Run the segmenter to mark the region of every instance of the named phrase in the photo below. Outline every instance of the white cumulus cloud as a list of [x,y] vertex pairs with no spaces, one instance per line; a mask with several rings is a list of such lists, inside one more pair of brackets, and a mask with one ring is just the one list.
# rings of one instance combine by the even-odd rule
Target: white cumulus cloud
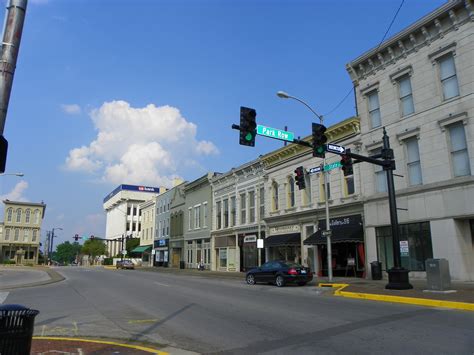
[[23,195],[23,194],[28,187],[28,182],[27,182],[23,180],[19,182],[15,185],[15,186],[11,191],[4,195],[0,196],[0,199],[3,200],[7,199],[13,201],[20,201],[24,202],[28,201]]
[[97,132],[96,138],[88,145],[71,149],[66,160],[66,167],[70,170],[101,174],[103,181],[118,184],[122,183],[139,184],[170,185],[172,178],[178,176],[187,167],[191,165],[197,165],[200,157],[219,153],[218,149],[212,142],[196,140],[197,126],[183,117],[178,109],[170,106],[164,106],[158,107],[152,104],[139,108],[132,107],[126,101],[113,101],[104,103],[101,107],[91,112],[91,117]]
[[62,106],[61,104],[61,109],[67,114],[72,114],[70,115],[76,114],[80,114],[81,112],[81,108],[79,105],[75,104],[63,104]]

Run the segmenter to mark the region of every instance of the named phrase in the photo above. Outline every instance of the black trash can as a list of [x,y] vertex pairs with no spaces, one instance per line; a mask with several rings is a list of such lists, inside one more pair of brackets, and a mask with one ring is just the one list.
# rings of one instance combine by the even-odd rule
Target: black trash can
[[185,261],[180,261],[180,269],[185,269]]
[[381,280],[382,278],[382,266],[381,262],[377,261],[373,261],[372,263],[371,261],[371,268],[372,280]]
[[13,304],[0,306],[0,354],[30,354],[35,318],[39,313],[39,311],[30,309],[21,305]]

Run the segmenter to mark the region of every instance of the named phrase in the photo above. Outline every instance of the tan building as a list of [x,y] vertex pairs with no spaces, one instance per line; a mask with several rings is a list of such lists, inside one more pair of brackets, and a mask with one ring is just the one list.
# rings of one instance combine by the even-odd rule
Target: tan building
[[154,241],[154,237],[156,232],[155,223],[156,197],[140,204],[139,206],[141,213],[141,222],[140,241],[140,245],[133,250],[135,252],[141,254],[143,264],[151,266],[153,265],[152,250]]
[[46,206],[44,203],[19,202],[15,201],[4,200],[4,221],[0,226],[0,262],[12,260],[19,264],[38,263],[38,254],[40,243],[41,227],[45,212]]

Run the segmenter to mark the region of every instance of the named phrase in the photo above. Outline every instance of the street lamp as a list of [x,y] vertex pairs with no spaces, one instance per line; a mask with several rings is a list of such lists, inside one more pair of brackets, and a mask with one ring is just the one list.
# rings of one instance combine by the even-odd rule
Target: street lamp
[[54,233],[55,230],[60,230],[62,231],[63,229],[59,227],[55,227],[51,229],[53,230],[52,231],[50,237],[50,246],[49,244],[50,252],[48,253],[49,257],[49,261],[51,261],[51,259],[53,251]]
[[[330,231],[329,211],[328,192],[328,171],[325,170],[326,163],[326,159],[324,157],[323,162],[323,167],[322,171],[324,178],[325,203],[326,225],[326,230]],[[323,116],[316,113],[306,102],[283,91],[278,91],[276,95],[280,98],[289,99],[293,99],[301,103],[305,106],[320,120],[320,124],[323,125]],[[328,280],[332,281],[333,276],[332,267],[332,258],[331,241],[331,237],[330,233],[327,233],[327,248]]]

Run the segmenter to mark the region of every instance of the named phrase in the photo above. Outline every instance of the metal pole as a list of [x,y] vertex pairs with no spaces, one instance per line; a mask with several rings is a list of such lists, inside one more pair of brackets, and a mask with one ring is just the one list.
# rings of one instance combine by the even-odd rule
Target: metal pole
[[50,242],[50,256],[49,260],[51,261],[52,259],[53,248],[54,236],[54,228],[53,228],[51,233],[50,236],[51,241]]
[[[325,204],[326,226],[326,230],[330,232],[329,204],[328,187],[328,174],[329,172],[325,170],[326,163],[326,159],[324,156],[323,163],[324,189],[325,193]],[[333,278],[332,261],[332,253],[331,236],[328,232],[327,239],[327,253],[328,277],[328,281],[332,282]],[[319,116],[320,122],[323,126],[323,116]]]
[[4,29],[3,33],[0,66],[0,135],[3,135],[6,118],[13,80],[21,39],[25,15],[27,3],[27,0],[10,0],[7,6],[7,11],[5,17]]
[[124,234],[122,234],[121,245],[121,261],[123,261],[123,257],[124,241]]

